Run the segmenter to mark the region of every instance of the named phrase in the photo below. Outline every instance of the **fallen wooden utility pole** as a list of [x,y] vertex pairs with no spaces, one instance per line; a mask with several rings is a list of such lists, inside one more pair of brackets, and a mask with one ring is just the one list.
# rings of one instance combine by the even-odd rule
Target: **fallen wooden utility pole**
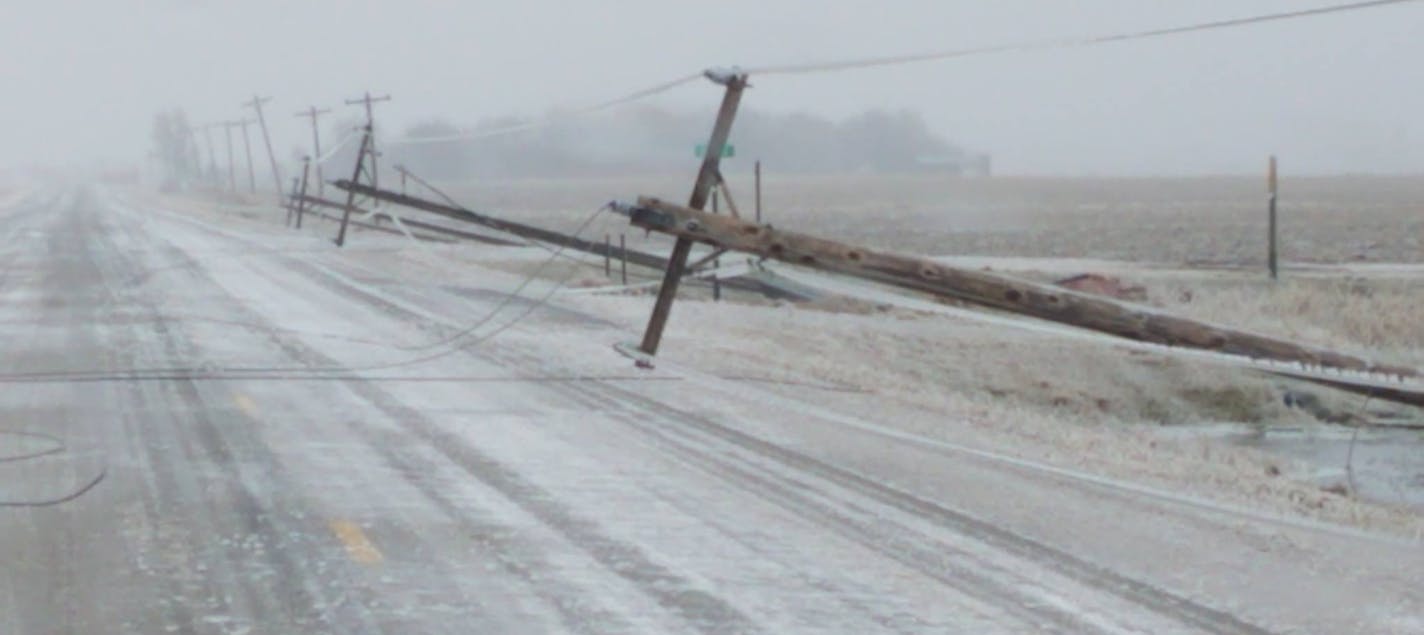
[[[480,225],[498,231],[544,243],[611,258],[624,259],[629,263],[655,269],[664,269],[669,261],[666,257],[627,248],[621,244],[617,246],[608,245],[601,241],[593,241],[542,228],[504,220],[456,206],[444,204],[345,180],[340,180],[333,183],[336,188],[375,200],[433,213],[448,218]],[[729,279],[721,282],[725,287],[762,294],[772,298],[796,300],[807,300],[813,297],[785,287],[760,280],[742,279]]]
[[771,227],[644,197],[634,206],[619,206],[616,210],[629,216],[633,225],[720,248],[750,253],[792,264],[838,273],[1145,342],[1213,351],[1259,359],[1274,360],[1399,377],[1420,377],[1415,369],[1380,365],[1338,352],[1208,324],[1143,307],[997,274],[949,266],[929,259],[897,255]]
[[452,219],[476,224],[505,233],[598,255],[620,258],[626,255],[629,262],[642,266],[662,269],[666,263],[666,258],[652,254],[609,246],[600,241],[587,240],[555,231],[500,219],[466,209],[431,201],[346,180],[339,180],[332,184],[339,189],[372,199],[428,212]]
[[[367,158],[372,146],[373,130],[372,125],[368,122],[364,129],[353,172],[352,181],[358,180],[365,171]],[[338,247],[343,247],[351,213],[356,204],[356,194],[349,191],[335,243]]]
[[[402,218],[401,222],[410,227],[433,233],[500,246],[517,246],[519,243],[474,233],[408,219]],[[297,195],[293,199],[302,204],[339,210],[344,210],[346,206],[340,202],[309,195]],[[360,223],[352,222],[358,226],[369,229],[375,229],[386,233],[401,234],[400,230],[369,223]],[[379,220],[394,221],[392,215],[377,212],[370,217]],[[364,215],[368,212],[359,208],[352,208]],[[322,218],[334,218],[323,214]]]
[[[339,223],[343,222],[343,217],[322,212],[317,208],[330,208],[344,211],[347,207],[339,202],[313,197],[308,195],[295,198],[309,207],[307,214],[323,219]],[[354,219],[346,219],[351,226],[399,236],[407,236],[407,234],[395,228],[361,221]],[[423,241],[446,243],[456,243],[457,236],[446,237],[413,232],[409,235]],[[371,217],[389,221],[389,216],[377,213]],[[367,211],[358,207],[353,207],[352,210],[366,216]]]

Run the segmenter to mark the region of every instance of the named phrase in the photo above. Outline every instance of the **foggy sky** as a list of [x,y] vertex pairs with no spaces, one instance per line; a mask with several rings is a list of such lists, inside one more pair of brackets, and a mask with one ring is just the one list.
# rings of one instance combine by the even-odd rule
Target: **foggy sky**
[[[485,2],[481,0],[150,0],[5,0],[0,7],[0,165],[138,159],[147,151],[150,120],[157,109],[183,107],[195,123],[239,118],[253,92],[276,97],[269,110],[278,157],[307,142],[308,131],[292,113],[313,104],[356,115],[340,101],[369,89],[395,96],[377,112],[389,131],[434,115],[465,123],[503,114],[539,115],[554,107],[586,104],[711,66],[767,64],[927,51],[1041,38],[1100,34],[1329,4],[1332,0],[1252,0],[1200,2],[1169,0],[725,0],[711,3],[643,0]],[[934,128],[956,143],[993,154],[998,174],[1183,174],[1259,172],[1267,154],[1279,153],[1287,172],[1424,172],[1423,3],[1071,51],[1029,52],[815,76],[755,77],[743,104],[760,110],[812,112],[837,117],[874,107],[921,110]],[[654,103],[706,110],[710,116],[720,92],[709,83],[683,87]]]

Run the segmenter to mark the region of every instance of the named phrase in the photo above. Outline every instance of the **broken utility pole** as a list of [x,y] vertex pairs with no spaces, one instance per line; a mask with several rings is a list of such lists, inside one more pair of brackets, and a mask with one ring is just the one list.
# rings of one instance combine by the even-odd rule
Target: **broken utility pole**
[[269,160],[274,181],[274,190],[280,202],[283,202],[282,185],[279,169],[272,147],[268,130],[262,106],[271,101],[272,97],[259,97],[255,95],[252,100],[243,104],[251,107],[255,110],[258,124],[261,130],[264,143]]
[[[417,239],[445,242],[455,242],[449,238],[463,239],[498,246],[523,246],[523,244],[490,236],[410,219],[402,219],[401,223],[409,227],[430,233],[429,236],[412,233]],[[339,210],[346,209],[344,203],[323,199],[308,195],[302,195],[301,200],[312,209],[309,213],[325,218],[324,214],[316,213],[315,208],[329,208]],[[406,235],[399,230],[371,223],[364,223],[352,219],[351,225],[397,235]],[[386,220],[394,223],[395,217],[387,213],[363,210],[357,206],[355,210],[369,216],[374,221]]]
[[296,207],[300,204],[298,198],[301,194],[300,189],[300,179],[293,176],[291,192],[286,199],[286,206],[287,213],[285,223],[286,226],[290,227],[292,223],[292,219],[296,212]]
[[322,170],[322,159],[321,144],[318,121],[320,116],[331,112],[330,109],[322,109],[312,106],[306,111],[295,114],[299,117],[305,117],[310,119],[312,130],[313,150],[312,159],[315,163],[317,190],[317,197],[324,196],[324,178]]
[[[364,184],[341,180],[332,184],[336,187],[374,200],[428,212],[454,220],[476,224],[523,238],[601,256],[611,251],[612,257],[622,258],[627,263],[657,269],[665,268],[668,260],[663,256],[627,248],[621,240],[619,247],[614,248],[599,241],[592,241],[573,235],[501,219],[475,212],[453,204],[444,204],[386,190],[379,190]],[[781,286],[744,278],[722,280],[723,286],[763,294],[777,299],[807,300],[814,296]],[[418,184],[426,185],[424,181],[413,175],[408,176]],[[312,200],[308,197],[309,203],[323,206],[326,202]],[[340,202],[329,206],[343,208]]]
[[[374,200],[428,212],[454,220],[477,224],[494,230],[537,241],[598,255],[610,253],[602,242],[592,241],[546,229],[495,218],[460,207],[430,201],[399,193],[377,189],[354,181],[339,180],[333,184],[336,188]],[[631,262],[638,265],[661,268],[666,262],[661,256],[637,251],[615,251],[610,254],[621,258],[625,254]]]
[[[372,142],[372,129],[369,124],[365,126],[360,146],[358,152],[351,182],[358,183],[365,167],[365,161]],[[348,193],[337,238],[334,243],[339,247],[344,246],[345,237],[352,212],[355,208],[356,202],[356,191],[352,188]]]
[[[746,74],[735,68],[724,70],[709,70],[705,74],[708,79],[726,88],[724,95],[688,205],[692,209],[702,211],[713,188],[721,183],[720,162],[747,80]],[[693,238],[678,236],[667,262],[665,273],[640,349],[651,358],[656,353],[694,242]],[[639,366],[651,366],[648,362],[640,359]]]
[[388,94],[378,97],[373,97],[368,90],[361,98],[346,100],[346,105],[364,105],[366,117],[366,125],[367,133],[370,137],[370,144],[367,150],[370,155],[370,185],[379,188],[377,158],[378,154],[374,144],[374,122],[373,107],[374,103],[391,101],[392,97]]
[[640,198],[636,206],[623,206],[619,211],[628,215],[635,226],[676,236],[679,242],[702,242],[717,248],[745,252],[788,263],[851,276],[1144,342],[1218,352],[1262,360],[1272,360],[1401,377],[1419,377],[1415,369],[1379,365],[1358,357],[1171,315],[1158,310],[988,272],[949,266],[930,259],[897,255],[718,215],[649,198]]
[[295,207],[295,229],[301,229],[305,204],[305,198],[307,194],[312,161],[310,157],[304,157],[303,169],[299,187],[292,203]]

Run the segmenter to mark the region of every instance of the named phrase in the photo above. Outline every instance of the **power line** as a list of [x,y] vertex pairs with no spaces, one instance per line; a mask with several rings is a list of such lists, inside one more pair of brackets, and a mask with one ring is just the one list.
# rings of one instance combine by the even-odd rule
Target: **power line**
[[1414,2],[1419,0],[1369,0],[1359,2],[1200,23],[1181,26],[1080,38],[1042,40],[913,54],[865,58],[813,63],[774,65],[747,68],[743,71],[752,75],[805,74],[901,65],[965,57],[1005,53],[1085,47],[1117,42],[1146,39],[1295,19],[1356,11]]
[[[1149,30],[1111,34],[1092,37],[1042,40],[922,53],[824,62],[756,66],[729,69],[734,72],[750,75],[776,75],[805,74],[901,65],[957,58],[1005,53],[1083,47],[1126,41],[1155,38],[1204,31],[1348,12],[1414,2],[1420,0],[1369,0],[1359,2],[1222,20]],[[701,78],[726,71],[711,69],[670,80],[614,98],[541,119],[494,128],[463,131],[448,135],[425,137],[410,137],[386,142],[390,145],[414,145],[458,141],[481,140],[545,128],[667,92]]]
[[[161,367],[116,371],[43,371],[0,374],[0,384],[37,383],[91,383],[202,380],[242,380],[291,379],[297,376],[315,378],[326,375],[332,379],[362,380],[365,373],[417,366],[461,352],[497,336],[524,320],[527,316],[546,305],[558,291],[565,287],[577,272],[573,271],[555,283],[544,295],[530,302],[527,307],[514,318],[488,332],[461,342],[492,321],[529,286],[542,275],[545,269],[562,255],[564,248],[562,244],[514,289],[508,293],[482,318],[447,337],[417,347],[394,347],[403,350],[420,350],[455,345],[428,354],[391,362],[360,366],[230,367],[203,366],[195,367]],[[605,204],[588,216],[575,232],[576,238],[609,208]]]
[[501,127],[460,132],[455,134],[432,137],[412,137],[386,142],[390,145],[410,145],[469,140],[476,140],[508,135],[553,126],[575,118],[589,115],[661,94],[695,81],[703,77],[704,73],[699,72],[673,79],[608,100],[585,106],[542,119]]
[[315,165],[318,198],[324,197],[324,181],[322,163],[324,159],[322,154],[318,119],[323,115],[331,113],[331,109],[319,109],[315,106],[311,106],[308,110],[296,114],[295,116],[309,118],[311,123],[313,143],[313,152],[311,156]]
[[348,131],[348,133],[324,154],[313,158],[313,164],[321,165],[327,162],[340,153],[342,149],[352,141],[362,137],[362,132],[358,130]]

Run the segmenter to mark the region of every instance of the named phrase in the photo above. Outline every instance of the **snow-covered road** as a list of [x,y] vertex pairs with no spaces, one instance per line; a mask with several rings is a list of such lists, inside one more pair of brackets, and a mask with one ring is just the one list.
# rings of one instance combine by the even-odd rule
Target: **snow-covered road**
[[[0,213],[0,375],[0,633],[279,633],[708,632],[1099,633],[1424,632],[1424,553],[1418,547],[1232,515],[952,452],[826,414],[820,387],[766,387],[670,367],[641,372],[611,347],[635,335],[551,297],[542,281],[507,299],[520,279],[497,271],[459,272],[437,280],[372,238],[338,251],[321,234],[286,232],[277,216],[262,223],[164,210],[92,186],[41,192]],[[153,370],[135,377],[36,373]],[[414,260],[434,257],[420,248],[405,248]]]

